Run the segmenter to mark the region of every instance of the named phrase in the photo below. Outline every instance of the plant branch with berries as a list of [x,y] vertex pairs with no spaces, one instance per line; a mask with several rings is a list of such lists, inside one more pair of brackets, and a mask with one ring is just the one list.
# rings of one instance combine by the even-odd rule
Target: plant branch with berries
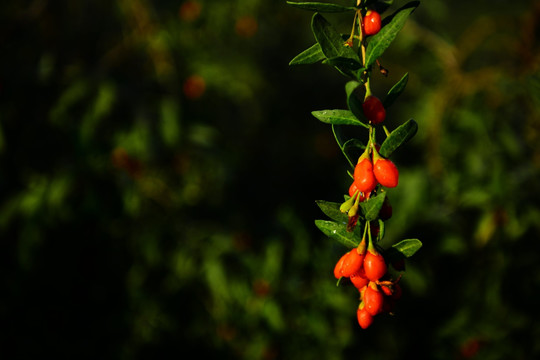
[[[311,25],[316,43],[293,58],[289,65],[301,65],[321,63],[332,67],[349,79],[345,85],[347,109],[333,109],[312,111],[312,115],[317,119],[330,125],[337,144],[350,165],[348,173],[351,178],[351,183],[343,202],[317,201],[317,205],[330,220],[316,220],[315,224],[324,234],[350,249],[339,259],[334,268],[334,274],[339,284],[350,283],[359,290],[358,323],[364,330],[371,325],[375,316],[382,313],[392,313],[396,300],[400,298],[402,292],[399,282],[405,269],[404,261],[416,253],[423,244],[417,239],[405,239],[385,249],[379,245],[384,237],[386,222],[393,215],[387,190],[399,186],[399,170],[390,157],[416,134],[418,125],[412,118],[390,131],[385,125],[386,111],[405,89],[408,79],[408,72],[382,97],[371,90],[372,76],[378,72],[387,77],[388,71],[381,64],[379,59],[394,40],[409,16],[419,5],[418,1],[411,1],[387,16],[381,17],[393,5],[393,0],[354,0],[350,6],[319,2],[286,2],[291,6],[315,12],[312,18]],[[352,29],[350,34],[340,34],[321,13],[352,13]],[[367,130],[366,139],[352,138],[346,139],[344,133],[348,126],[360,126]],[[379,143],[378,137],[385,136]]]

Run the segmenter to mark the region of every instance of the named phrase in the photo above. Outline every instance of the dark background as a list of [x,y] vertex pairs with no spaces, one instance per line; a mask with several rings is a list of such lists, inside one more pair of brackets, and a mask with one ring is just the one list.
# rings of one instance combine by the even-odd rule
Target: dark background
[[[2,291],[0,298],[0,359],[33,359],[51,355],[58,359],[158,359],[204,357],[227,359],[531,359],[540,356],[538,244],[540,240],[540,9],[536,1],[423,1],[381,60],[391,75],[373,77],[374,92],[382,96],[408,71],[408,89],[388,111],[386,124],[390,130],[412,117],[420,124],[417,136],[392,157],[400,171],[400,185],[389,193],[395,215],[388,221],[384,247],[406,238],[419,238],[425,245],[408,263],[402,282],[404,293],[394,316],[380,315],[368,330],[361,330],[356,322],[357,292],[352,287],[336,287],[332,267],[346,248],[327,239],[312,223],[324,217],[314,200],[340,201],[348,188],[347,164],[335,143],[329,127],[310,116],[310,111],[345,107],[345,77],[326,65],[288,67],[293,56],[315,43],[310,30],[311,13],[287,6],[284,1],[240,0],[147,1],[61,1],[36,0],[0,2],[0,272]],[[324,15],[342,32],[350,31],[351,15]]]

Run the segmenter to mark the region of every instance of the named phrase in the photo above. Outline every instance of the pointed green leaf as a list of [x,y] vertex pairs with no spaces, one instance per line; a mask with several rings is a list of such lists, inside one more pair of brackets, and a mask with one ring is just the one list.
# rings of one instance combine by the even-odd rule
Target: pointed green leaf
[[347,98],[347,104],[350,110],[359,120],[367,125],[369,121],[365,117],[362,106],[362,101],[360,96],[363,95],[362,90],[364,90],[363,84],[354,80],[348,81],[345,87]]
[[384,201],[386,197],[386,193],[383,192],[375,196],[364,202],[360,203],[361,208],[363,214],[366,221],[373,221],[377,219],[380,211],[382,207]]
[[395,100],[404,90],[407,84],[408,80],[408,73],[406,73],[390,90],[384,100],[383,103],[384,108],[388,108],[391,104],[392,105]]
[[311,2],[295,2],[287,1],[288,5],[306,10],[330,13],[349,12],[358,10],[354,7],[348,7],[336,4],[331,3]]
[[[328,59],[338,58],[351,59],[360,64],[361,62],[356,52],[349,47],[344,45],[344,41],[342,35],[338,33],[328,21],[319,13],[315,13],[312,19],[312,30],[315,37],[320,46],[323,53],[326,57]],[[334,65],[342,74],[356,78],[356,71],[348,67],[341,64]]]
[[390,133],[390,134],[381,145],[379,152],[383,157],[387,158],[391,156],[394,151],[412,138],[416,133],[418,129],[418,125],[414,119],[410,119]]
[[387,18],[385,18],[386,23],[385,25],[383,20],[383,26],[379,32],[370,39],[366,51],[366,68],[369,68],[384,52],[388,48],[404,25],[408,17],[416,8],[419,4],[419,1],[414,1],[405,5]]
[[327,110],[313,111],[312,114],[314,117],[323,122],[334,125],[351,125],[369,127],[360,121],[353,115],[351,111],[347,110],[338,110]]
[[324,63],[334,66],[340,69],[354,71],[358,70],[362,68],[362,65],[358,60],[339,56],[340,57],[336,57],[330,58],[325,60]]
[[325,215],[327,215],[331,219],[339,223],[344,224],[348,224],[348,216],[340,211],[340,203],[331,202],[322,200],[317,200],[316,203]]
[[339,242],[349,248],[353,248],[358,246],[359,242],[358,233],[356,232],[346,232],[346,225],[337,223],[332,221],[320,220],[315,220],[315,225],[327,236]]
[[290,61],[289,65],[298,65],[313,64],[326,59],[318,43],[305,50],[296,56]]
[[404,257],[407,258],[413,256],[422,246],[422,242],[418,239],[405,239],[396,244],[395,244],[391,247],[398,252]]

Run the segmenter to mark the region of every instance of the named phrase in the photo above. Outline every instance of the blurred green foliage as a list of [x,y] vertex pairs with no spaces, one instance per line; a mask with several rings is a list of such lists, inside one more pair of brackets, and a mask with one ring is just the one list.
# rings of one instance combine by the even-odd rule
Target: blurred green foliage
[[[1,358],[92,358],[137,359],[199,356],[241,359],[401,359],[410,357],[436,359],[530,359],[540,356],[538,240],[540,233],[540,8],[536,2],[424,0],[381,61],[391,74],[374,82],[374,91],[384,92],[409,71],[408,88],[387,113],[390,129],[412,117],[419,123],[419,133],[394,159],[400,170],[400,186],[389,193],[394,211],[386,230],[388,245],[405,237],[421,238],[424,245],[408,264],[403,280],[404,294],[394,317],[380,317],[367,332],[359,329],[355,316],[357,302],[353,288],[336,288],[332,270],[343,249],[324,238],[312,221],[322,216],[314,200],[340,201],[348,186],[347,166],[327,126],[310,116],[312,110],[344,107],[344,78],[322,65],[288,68],[289,59],[315,42],[309,28],[310,13],[286,6],[285,1],[235,0],[177,0],[63,1],[32,0],[0,2],[0,196],[1,280],[0,313],[4,334],[0,348]],[[345,33],[351,20],[338,14],[328,16]]]

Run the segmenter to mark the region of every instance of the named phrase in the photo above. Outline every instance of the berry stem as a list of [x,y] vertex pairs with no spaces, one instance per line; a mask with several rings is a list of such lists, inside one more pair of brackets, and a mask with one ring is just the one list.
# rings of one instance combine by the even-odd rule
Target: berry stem
[[332,125],[332,132],[335,139],[342,153],[345,157],[349,163],[352,168],[354,168],[354,164],[351,160],[347,154],[344,149],[344,147],[339,140],[338,136],[336,132],[335,125]]
[[390,136],[390,133],[386,126],[387,125],[383,125],[383,130],[384,130],[387,137]]

